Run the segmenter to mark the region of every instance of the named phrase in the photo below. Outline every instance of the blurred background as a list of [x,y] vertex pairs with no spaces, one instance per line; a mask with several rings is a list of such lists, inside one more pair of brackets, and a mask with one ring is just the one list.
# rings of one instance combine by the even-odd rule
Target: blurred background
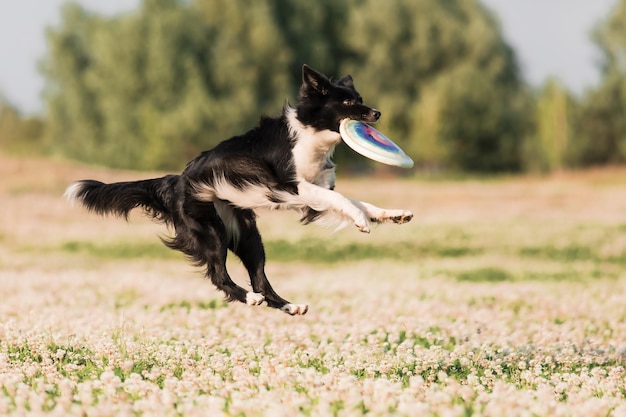
[[[626,0],[482,0],[321,0],[317,2],[285,0],[85,0],[69,3],[62,0],[0,2],[0,153],[11,155],[47,155],[118,168],[145,170],[178,170],[197,153],[254,126],[261,114],[276,115],[286,99],[294,104],[304,62],[334,78],[350,72],[366,102],[382,110],[384,116],[377,128],[401,146],[416,162],[415,174],[547,172],[626,163]],[[384,172],[343,146],[338,151],[341,173]]]

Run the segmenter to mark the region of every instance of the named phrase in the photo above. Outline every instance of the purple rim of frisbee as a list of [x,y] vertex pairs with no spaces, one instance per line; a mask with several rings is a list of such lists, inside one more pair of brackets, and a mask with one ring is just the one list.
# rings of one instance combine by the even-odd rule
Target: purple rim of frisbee
[[358,121],[347,119],[343,119],[340,125],[340,134],[345,143],[357,152],[366,157],[389,165],[407,168],[413,167],[414,163],[412,159],[405,154],[404,151],[382,133],[367,124]]

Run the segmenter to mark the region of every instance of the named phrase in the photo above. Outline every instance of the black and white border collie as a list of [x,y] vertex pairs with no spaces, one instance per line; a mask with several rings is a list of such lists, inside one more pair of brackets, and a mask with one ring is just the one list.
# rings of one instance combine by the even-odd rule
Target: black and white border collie
[[[65,194],[70,201],[77,201],[89,210],[102,215],[113,214],[127,218],[132,209],[139,207],[156,220],[166,223],[176,234],[163,242],[170,248],[183,252],[194,265],[206,267],[206,274],[217,288],[224,292],[227,300],[257,305],[265,301],[269,307],[277,308],[291,315],[306,314],[308,304],[293,304],[278,295],[271,286],[264,272],[265,252],[255,219],[255,210],[261,208],[299,210],[304,224],[319,222],[337,222],[341,225],[353,223],[360,232],[370,233],[370,222],[382,223],[389,222],[401,224],[412,220],[410,211],[381,209],[368,203],[347,198],[335,191],[335,171],[332,157],[335,146],[340,142],[339,124],[345,118],[371,123],[377,122],[382,113],[365,105],[348,74],[334,83],[305,64],[302,69],[303,79],[296,108],[286,105],[281,116],[273,118],[263,117],[258,127],[222,142],[212,149],[204,152],[190,162],[180,175],[167,175],[161,178],[107,184],[93,180],[83,180],[70,185]],[[238,255],[249,274],[252,292],[234,283],[225,268],[228,249]]]

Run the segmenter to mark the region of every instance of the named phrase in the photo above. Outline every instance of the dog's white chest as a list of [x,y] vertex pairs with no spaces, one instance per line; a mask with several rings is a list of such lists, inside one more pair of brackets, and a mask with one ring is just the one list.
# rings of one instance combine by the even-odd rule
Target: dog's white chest
[[341,140],[340,134],[329,130],[317,131],[310,127],[304,126],[299,122],[295,116],[295,111],[288,113],[289,127],[290,131],[295,141],[293,149],[293,155],[296,173],[296,178],[318,185],[327,187],[334,184],[334,165],[331,160],[332,155],[335,147]]
[[339,135],[334,132],[329,131],[308,133],[299,138],[293,149],[294,159],[296,170],[296,177],[318,185],[319,177],[328,175],[327,171],[331,170],[334,177],[334,166],[330,160],[335,146],[340,139]]

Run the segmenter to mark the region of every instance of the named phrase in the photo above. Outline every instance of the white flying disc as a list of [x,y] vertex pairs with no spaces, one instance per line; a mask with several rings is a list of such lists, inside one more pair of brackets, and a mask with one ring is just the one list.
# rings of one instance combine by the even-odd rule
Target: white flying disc
[[366,124],[355,120],[347,119],[343,119],[340,124],[340,134],[345,143],[354,150],[360,154],[373,160],[389,165],[405,168],[411,168],[414,164],[413,160],[405,154],[403,150],[383,134],[377,130]]

